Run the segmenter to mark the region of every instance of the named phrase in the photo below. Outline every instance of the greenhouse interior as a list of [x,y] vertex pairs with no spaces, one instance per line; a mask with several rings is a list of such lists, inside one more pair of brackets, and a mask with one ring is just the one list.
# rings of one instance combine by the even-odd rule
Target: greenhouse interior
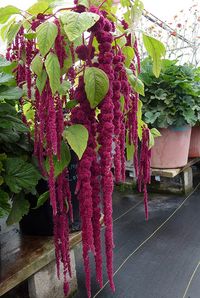
[[27,0],[0,0],[0,297],[5,298],[185,298],[200,298],[200,4],[199,0],[171,1],[145,0]]

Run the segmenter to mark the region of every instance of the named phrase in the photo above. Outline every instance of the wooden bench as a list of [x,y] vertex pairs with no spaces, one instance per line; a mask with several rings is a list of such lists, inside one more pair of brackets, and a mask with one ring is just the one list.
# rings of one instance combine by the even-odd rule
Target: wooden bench
[[[57,279],[56,272],[55,253],[53,237],[45,237],[27,236],[21,235],[18,229],[11,229],[10,231],[0,235],[0,246],[1,250],[0,269],[0,297],[26,280],[28,280],[28,289],[30,298],[57,297],[61,298],[64,297],[63,290],[63,283]],[[70,281],[70,296],[77,288],[77,282],[73,247],[81,241],[81,232],[77,232],[70,235],[71,258],[72,272],[72,278]]]
[[[160,192],[181,193],[188,194],[193,188],[193,177],[192,166],[199,162],[200,162],[200,158],[194,158],[190,160],[189,160],[186,166],[179,168],[171,169],[167,169],[151,168],[151,176],[154,177],[150,186],[149,185],[149,190],[152,191]],[[128,162],[126,165],[127,178],[128,184],[135,185],[136,185],[135,175],[132,162]],[[172,182],[173,178],[177,178],[178,177],[180,178],[179,185],[174,185]]]
[[[151,171],[151,176],[154,176],[156,181],[161,183],[154,184],[151,188],[155,189],[158,191],[165,191],[174,193],[178,193],[183,192],[181,193],[187,194],[192,191],[193,187],[193,177],[192,166],[199,162],[200,162],[200,158],[194,158],[190,160],[189,160],[186,166],[182,167],[183,168],[167,169],[160,169],[152,168]],[[176,188],[171,185],[165,181],[163,184],[160,178],[161,177],[170,178],[174,178],[179,175],[181,179],[182,188]]]
[[[26,236],[21,234],[18,228],[11,228],[3,233],[0,233],[0,297],[5,294],[5,298],[21,298],[20,295],[11,294],[19,285],[23,285],[23,282],[28,282],[28,298],[64,298],[63,287],[63,281],[57,279],[54,242],[52,237]],[[74,249],[77,244],[81,242],[81,232],[77,232],[70,234],[70,253],[71,259],[72,279],[69,278],[70,290],[68,297],[71,297],[77,289],[76,267],[75,264]],[[102,226],[104,222],[104,218],[102,213],[100,222]]]

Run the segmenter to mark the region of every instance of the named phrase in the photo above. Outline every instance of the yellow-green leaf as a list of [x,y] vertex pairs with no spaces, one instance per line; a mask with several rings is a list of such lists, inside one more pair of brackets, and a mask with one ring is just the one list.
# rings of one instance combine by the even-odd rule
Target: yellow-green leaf
[[102,70],[98,68],[94,67],[89,67],[85,69],[84,79],[85,85],[85,89],[87,96],[87,98],[90,104],[91,108],[94,108],[103,100],[107,93],[109,89],[109,80],[105,72]]
[[68,11],[61,16],[61,20],[64,25],[64,29],[70,41],[73,41],[83,34],[82,33],[86,31],[94,25],[99,19],[99,15],[90,12],[76,13],[77,12]]
[[38,46],[41,54],[43,55],[41,56],[45,56],[53,46],[57,35],[58,34],[58,30],[56,25],[54,23],[50,22],[47,21],[39,26],[36,31],[37,35]]
[[156,77],[159,77],[161,69],[162,64],[161,62],[161,58],[165,56],[166,50],[164,44],[160,41],[143,33],[143,39],[144,45],[148,53],[151,57],[153,61],[153,72]]
[[75,152],[79,159],[81,159],[83,154],[85,151],[87,146],[88,138],[88,132],[86,128],[82,125],[78,124],[75,124],[65,129],[65,130],[63,133],[63,137],[68,143],[74,152]]
[[9,6],[1,7],[0,10],[0,24],[3,24],[8,21],[8,20],[11,16],[16,14],[20,14],[20,9],[18,9],[18,8],[11,5],[7,5]]
[[43,66],[43,62],[41,56],[38,54],[37,54],[32,61],[31,66],[32,71],[38,76],[40,77],[42,74]]
[[58,58],[55,54],[51,53],[49,53],[45,61],[45,66],[49,79],[51,89],[53,94],[57,91],[60,85],[60,74],[61,76],[60,70],[60,66]]

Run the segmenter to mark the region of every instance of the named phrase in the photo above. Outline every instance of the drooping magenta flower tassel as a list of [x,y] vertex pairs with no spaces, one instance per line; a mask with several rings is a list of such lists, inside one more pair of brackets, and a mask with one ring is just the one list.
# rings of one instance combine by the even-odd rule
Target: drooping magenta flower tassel
[[148,201],[147,186],[150,182],[151,178],[150,173],[150,165],[151,153],[151,149],[149,149],[149,129],[145,127],[144,126],[143,131],[142,137],[141,150],[139,168],[138,182],[139,192],[144,191],[144,199],[145,215],[147,221],[148,219]]
[[95,254],[96,274],[96,278],[101,288],[103,285],[102,262],[102,258],[101,237],[101,225],[100,221],[101,217],[101,210],[100,205],[101,201],[100,192],[100,166],[96,158],[93,162],[92,167],[91,185],[92,185],[93,206],[93,215],[92,219],[93,229],[94,244],[95,250]]
[[31,99],[31,95],[32,79],[31,68],[30,68],[33,57],[33,52],[34,42],[31,40],[27,40],[26,47],[26,73],[27,89],[27,94],[29,99]]
[[[101,146],[98,152],[100,157],[101,173],[102,178],[101,182],[102,188],[103,206],[104,212],[105,234],[106,257],[107,267],[107,272],[110,284],[113,291],[115,290],[113,279],[113,248],[114,246],[113,241],[112,218],[112,201],[113,179],[111,170],[112,164],[112,149],[114,130],[113,120],[114,118],[114,112],[113,114],[114,107],[112,99],[113,97],[113,89],[114,71],[112,63],[113,55],[111,51],[113,39],[112,33],[110,32],[113,28],[111,23],[102,14],[99,20],[92,29],[92,31],[97,40],[99,44],[99,56],[98,60],[99,64],[99,68],[103,70],[107,75],[109,79],[109,90],[106,96],[101,103],[99,107],[100,107],[101,112],[98,118],[99,122],[98,130],[99,134],[98,141]],[[104,64],[105,59],[110,63]],[[91,8],[92,12],[96,12],[95,9]]]
[[77,174],[78,178],[77,183],[77,194],[79,201],[79,205],[81,220],[82,235],[83,249],[83,254],[84,264],[86,276],[86,286],[88,294],[88,297],[91,297],[90,270],[89,252],[91,251],[94,253],[95,249],[94,246],[93,227],[92,223],[93,211],[93,189],[91,181],[92,173],[91,175],[91,170],[94,158],[96,158],[96,155],[94,141],[94,137],[92,133],[92,120],[90,119],[95,119],[95,115],[94,110],[91,109],[84,90],[84,84],[83,77],[79,77],[79,84],[75,91],[75,97],[79,103],[79,107],[73,108],[71,118],[72,123],[79,123],[83,125],[87,128],[89,135],[88,144],[82,158],[79,162],[77,169]]

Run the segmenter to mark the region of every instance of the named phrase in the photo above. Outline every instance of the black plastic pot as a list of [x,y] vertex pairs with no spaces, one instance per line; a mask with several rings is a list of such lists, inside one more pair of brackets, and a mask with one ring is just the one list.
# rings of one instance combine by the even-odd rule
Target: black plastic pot
[[[22,233],[26,235],[49,236],[53,236],[53,219],[52,208],[48,199],[41,207],[37,209],[33,209],[36,205],[37,201],[35,196],[29,194],[26,198],[30,203],[31,208],[29,213],[24,216],[20,222],[20,228]],[[76,231],[80,230],[79,202],[75,193],[77,178],[76,167],[77,169],[77,158],[75,154],[71,150],[71,161],[68,168],[69,172],[69,180],[70,188],[72,196],[72,202],[73,210],[74,222],[70,224],[71,231]],[[48,189],[48,183],[44,180],[40,180],[36,188],[39,194],[45,193]]]

